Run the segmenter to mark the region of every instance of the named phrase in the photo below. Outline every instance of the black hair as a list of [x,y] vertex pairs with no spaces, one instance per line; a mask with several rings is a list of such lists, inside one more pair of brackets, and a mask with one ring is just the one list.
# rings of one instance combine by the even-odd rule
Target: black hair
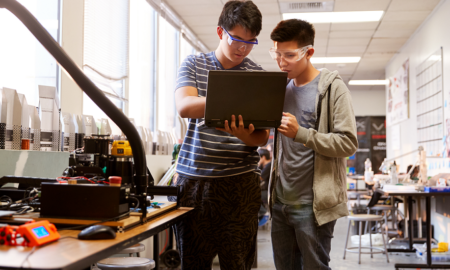
[[235,27],[239,25],[249,31],[256,36],[259,35],[262,28],[262,17],[261,13],[255,4],[251,1],[232,0],[234,1],[228,1],[224,6],[218,22],[218,26],[223,27],[225,30],[230,31]]
[[283,42],[296,41],[299,47],[310,45],[314,46],[315,30],[313,25],[306,21],[298,19],[291,19],[289,20],[284,20],[278,23],[278,25],[274,29],[271,34],[271,40],[278,42]]
[[261,148],[258,150],[258,152],[261,158],[262,157],[264,156],[266,160],[270,160],[271,158],[270,152],[267,149]]

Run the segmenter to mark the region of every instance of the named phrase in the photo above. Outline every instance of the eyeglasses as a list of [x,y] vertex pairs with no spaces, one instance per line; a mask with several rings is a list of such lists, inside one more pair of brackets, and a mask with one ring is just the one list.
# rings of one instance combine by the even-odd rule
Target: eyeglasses
[[269,50],[269,52],[272,58],[273,59],[277,61],[281,61],[281,59],[285,59],[284,60],[289,62],[298,61],[302,59],[305,55],[308,49],[313,47],[312,45],[308,45],[294,50],[279,50],[275,48],[274,47]]
[[258,44],[258,40],[257,39],[254,41],[246,41],[238,39],[237,39],[232,36],[223,28],[222,28],[228,36],[228,43],[231,47],[235,49],[240,50],[243,48],[245,49],[243,50],[252,50],[254,46]]

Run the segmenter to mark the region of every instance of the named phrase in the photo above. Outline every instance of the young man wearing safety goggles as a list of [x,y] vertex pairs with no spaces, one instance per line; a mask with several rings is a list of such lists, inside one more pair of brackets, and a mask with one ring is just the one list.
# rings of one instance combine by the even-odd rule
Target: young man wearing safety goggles
[[178,176],[174,178],[173,185],[181,185],[180,206],[195,207],[194,213],[176,225],[177,242],[182,256],[182,269],[211,269],[214,258],[218,253],[221,269],[250,269],[255,257],[257,222],[257,216],[261,203],[260,180],[257,167],[259,159],[257,147],[266,144],[269,134],[269,130],[255,130],[252,124],[247,128],[243,128],[243,120],[241,116],[232,116],[231,124],[226,122],[223,129],[208,128],[204,124],[204,116],[206,100],[207,77],[209,70],[247,70],[251,71],[262,70],[262,68],[246,57],[258,43],[257,38],[262,28],[262,16],[255,4],[250,1],[230,1],[225,4],[219,19],[217,30],[219,44],[216,50],[209,53],[188,56],[179,68],[175,97],[177,112],[184,118],[189,118],[189,127],[180,151],[176,170]]
[[314,27],[306,21],[294,19],[280,22],[271,33],[274,47],[270,49],[270,54],[282,71],[288,72],[289,81],[287,85],[282,123],[278,129],[281,134],[277,141],[278,153],[274,153],[274,159],[269,190],[270,194],[269,202],[272,215],[272,240],[275,265],[278,270],[289,269],[329,269],[331,241],[336,219],[348,215],[346,189],[346,157],[353,155],[358,147],[355,120],[350,93],[336,70],[332,72],[326,69],[317,70],[310,61],[315,51],[313,47],[315,32]]

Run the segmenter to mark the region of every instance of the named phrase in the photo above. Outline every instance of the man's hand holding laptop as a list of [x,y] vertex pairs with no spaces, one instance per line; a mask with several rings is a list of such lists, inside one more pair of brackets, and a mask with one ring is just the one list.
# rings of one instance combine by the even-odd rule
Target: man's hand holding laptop
[[244,128],[244,124],[242,115],[238,116],[239,123],[236,127],[236,116],[232,114],[230,126],[227,119],[225,121],[224,128],[215,128],[228,133],[236,137],[242,141],[249,146],[261,146],[266,144],[267,142],[269,131],[268,129],[260,129],[255,131],[254,125],[250,124],[248,128]]

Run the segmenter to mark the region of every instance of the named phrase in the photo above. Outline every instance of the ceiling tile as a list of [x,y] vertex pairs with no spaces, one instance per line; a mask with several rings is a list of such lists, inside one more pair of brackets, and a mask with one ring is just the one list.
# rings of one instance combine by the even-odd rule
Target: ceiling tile
[[368,46],[355,46],[350,45],[346,46],[329,46],[327,52],[327,56],[336,56],[334,57],[341,56],[361,56],[365,51],[367,47]]
[[423,11],[427,10],[429,11],[433,10],[440,0],[393,0],[389,7],[388,11]]
[[393,29],[404,30],[411,30],[415,31],[419,26],[422,22],[423,21],[389,21],[383,20],[377,30],[389,30]]
[[422,22],[430,13],[432,11],[387,11],[383,18],[383,21],[418,21]]
[[213,25],[205,25],[190,27],[193,32],[197,35],[216,35],[217,31],[217,25],[215,24]]
[[278,2],[313,2],[310,0],[278,0]]
[[319,39],[321,38],[317,39],[317,37],[314,41],[314,46],[317,47],[327,47],[328,45],[328,40],[327,38],[323,38]]
[[281,14],[277,14],[265,15],[263,13],[262,22],[262,26],[263,28],[267,28],[267,27],[273,30],[278,23],[282,20]]
[[374,37],[375,38],[401,38],[403,37],[408,39],[415,30],[401,30],[397,29],[393,28],[395,29],[385,30],[379,30],[375,32]]
[[376,69],[369,71],[364,71],[357,69],[356,70],[354,74],[351,79],[354,80],[378,80],[385,79],[385,73],[384,69]]
[[326,32],[324,31],[320,32],[316,32],[315,35],[315,39],[327,39],[329,37],[329,33],[327,30]]
[[207,5],[211,4],[222,5],[223,7],[223,2],[222,4],[221,0],[188,0],[190,1],[182,0],[165,0],[163,1],[169,4],[169,6],[173,7],[177,5],[181,6],[196,5]]
[[262,3],[277,3],[277,0],[252,0],[257,6]]
[[369,36],[365,38],[330,38],[329,41],[328,46],[366,46],[369,44],[370,40]]
[[396,53],[407,40],[407,38],[374,38],[369,45],[367,52],[377,52],[392,53]]
[[172,9],[180,15],[183,14],[190,16],[202,16],[205,14],[205,10],[209,11],[207,12],[208,16],[211,15],[215,16],[218,19],[221,13],[223,7],[219,4],[203,4],[199,5],[193,4],[186,5],[188,4],[182,4],[184,5],[178,4],[180,5],[171,5]]
[[273,14],[280,15],[280,12],[278,3],[275,1],[270,1],[272,2],[260,3],[256,4],[258,8],[263,15],[263,20],[265,15]]
[[375,30],[379,24],[379,22],[362,22],[360,23],[332,23],[331,26],[331,31],[348,31],[367,30]]
[[377,69],[379,70],[384,69],[388,61],[367,61],[363,59],[362,59],[359,64],[357,68],[358,70],[363,71],[368,71],[366,70],[372,71]]
[[384,52],[366,52],[363,58],[367,60],[379,60],[383,59],[387,61],[389,61],[395,54],[396,56],[396,52],[390,52],[392,53]]
[[386,10],[390,1],[391,0],[335,0],[334,11],[369,11],[382,10]]
[[206,42],[216,42],[218,43],[220,39],[219,38],[216,34],[211,34],[213,35],[199,35],[197,36],[201,41]]
[[217,24],[218,20],[218,16],[214,15],[193,16],[188,15],[190,16],[183,16],[183,20],[185,21],[187,25],[193,29],[196,26],[202,26],[206,25]]
[[329,34],[330,38],[362,38],[369,37],[369,38],[373,36],[374,32],[373,30],[354,30],[350,31],[331,31]]
[[327,31],[327,32],[331,30],[330,29],[331,23],[321,23],[319,24],[313,24],[314,28],[316,32]]

